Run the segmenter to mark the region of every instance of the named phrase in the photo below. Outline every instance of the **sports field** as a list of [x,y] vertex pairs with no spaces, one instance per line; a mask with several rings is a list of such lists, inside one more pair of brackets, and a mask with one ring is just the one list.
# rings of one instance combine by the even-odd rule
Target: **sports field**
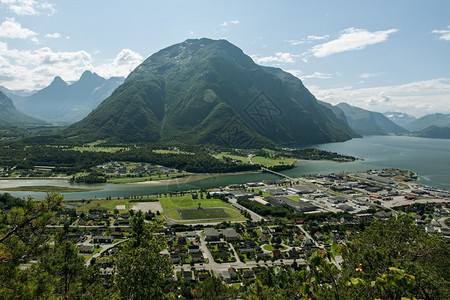
[[182,220],[198,220],[203,219],[201,220],[210,219],[227,219],[231,218],[230,214],[229,214],[222,208],[203,208],[199,209],[197,208],[194,208],[190,209],[181,209],[177,210],[177,211],[179,215]]

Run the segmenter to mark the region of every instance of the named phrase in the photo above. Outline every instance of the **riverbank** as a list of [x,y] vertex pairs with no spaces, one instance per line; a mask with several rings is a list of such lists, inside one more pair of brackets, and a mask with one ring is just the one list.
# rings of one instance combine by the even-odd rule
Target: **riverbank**
[[224,176],[236,176],[254,174],[259,174],[263,171],[246,171],[244,172],[218,173],[192,173],[188,175],[181,177],[169,179],[161,180],[156,180],[146,181],[127,183],[129,185],[153,185],[158,186],[156,185],[176,184],[181,183],[183,184],[209,178],[216,178]]

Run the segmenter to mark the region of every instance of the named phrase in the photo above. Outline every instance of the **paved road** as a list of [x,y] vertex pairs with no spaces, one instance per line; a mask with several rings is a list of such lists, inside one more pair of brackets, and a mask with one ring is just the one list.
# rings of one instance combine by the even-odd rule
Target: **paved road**
[[238,204],[236,199],[230,199],[229,201],[231,205],[237,208],[237,209],[246,211],[250,214],[251,220],[255,222],[258,222],[265,219],[263,217],[248,209]]
[[[265,263],[261,261],[257,263],[256,261],[240,262],[229,263],[217,264],[218,263],[213,264],[207,263],[209,264],[195,264],[194,267],[196,269],[203,269],[212,271],[216,276],[220,276],[223,271],[228,270],[228,268],[232,267],[236,269],[248,268],[249,269],[256,267],[267,266],[271,266],[290,265],[294,263],[294,259],[284,259],[282,260],[277,260],[274,262],[268,261]],[[184,265],[182,266],[174,266],[174,275],[177,272],[189,270],[193,267],[189,265]],[[306,261],[303,259],[296,259],[297,264],[301,265],[305,265]]]
[[89,266],[92,259],[94,258],[98,258],[100,255],[108,250],[113,248],[118,245],[127,241],[129,239],[126,239],[122,240],[112,244],[103,244],[102,246],[102,250],[92,256],[86,261],[85,265],[88,266]]
[[304,229],[302,225],[297,225],[297,226],[304,234],[308,239],[311,239],[316,247],[324,248],[324,246],[323,245],[319,245],[317,241],[311,237],[311,235]]
[[445,224],[445,220],[450,218],[450,217],[444,217],[439,219],[438,220],[438,221],[441,225],[443,228],[448,228],[450,227]]

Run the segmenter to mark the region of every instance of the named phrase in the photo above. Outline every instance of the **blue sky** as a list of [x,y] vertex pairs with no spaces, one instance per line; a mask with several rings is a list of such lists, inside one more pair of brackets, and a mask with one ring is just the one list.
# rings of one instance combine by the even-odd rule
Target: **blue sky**
[[126,75],[143,60],[158,50],[187,39],[205,37],[229,40],[260,64],[280,67],[299,77],[317,98],[334,104],[345,102],[376,111],[402,111],[418,116],[433,112],[450,113],[450,1],[249,1],[104,1],[68,0],[60,1],[44,0],[0,0],[0,84],[11,89],[37,89],[48,85],[56,75],[67,81],[76,80],[84,70],[92,70],[105,77]]

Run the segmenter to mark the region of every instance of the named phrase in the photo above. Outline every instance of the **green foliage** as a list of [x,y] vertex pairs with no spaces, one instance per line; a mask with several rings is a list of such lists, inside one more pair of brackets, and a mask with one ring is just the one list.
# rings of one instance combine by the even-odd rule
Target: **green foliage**
[[[396,286],[396,289],[385,290],[385,294],[393,296],[404,293],[408,296],[413,296],[426,299],[444,299],[450,297],[450,287],[448,279],[450,275],[450,262],[448,258],[450,254],[450,245],[435,235],[427,235],[423,229],[414,225],[414,220],[406,215],[402,215],[397,218],[392,218],[385,222],[374,222],[361,233],[353,238],[348,251],[344,257],[345,263],[345,271],[353,275],[357,275],[368,282],[374,280],[381,274],[395,273],[396,268],[401,269],[407,274],[415,275],[415,286]],[[356,267],[361,264],[362,272],[358,272]]]
[[164,241],[160,235],[155,235],[153,231],[154,225],[145,222],[142,212],[138,211],[133,217],[131,223],[133,229],[131,239],[126,243],[117,260],[117,274],[115,283],[122,299],[164,299],[168,298],[163,289],[166,279],[171,276],[172,272],[171,262],[166,258],[159,253],[166,247]]
[[287,207],[279,206],[267,206],[254,201],[243,198],[240,199],[238,199],[238,204],[239,204],[262,216],[269,216],[281,218],[295,219],[299,217],[299,214],[292,210]]
[[7,193],[3,193],[5,194],[0,194],[0,211],[4,210],[8,210],[12,208],[13,207],[22,207],[26,204],[25,203],[22,199],[14,197]]
[[206,279],[203,283],[199,284],[195,298],[203,300],[229,300],[236,299],[237,293],[238,291],[222,282],[219,278],[213,276]]

